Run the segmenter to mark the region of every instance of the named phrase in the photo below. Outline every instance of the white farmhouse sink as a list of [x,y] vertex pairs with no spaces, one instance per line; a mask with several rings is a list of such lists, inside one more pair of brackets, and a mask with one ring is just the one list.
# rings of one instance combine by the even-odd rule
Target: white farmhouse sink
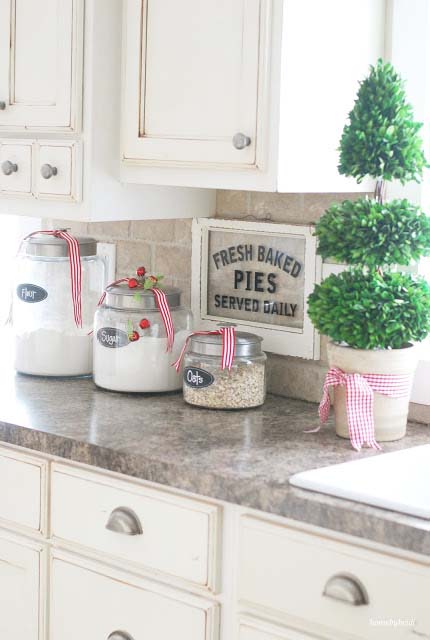
[[396,452],[385,454],[299,473],[290,478],[290,484],[298,487],[323,493],[423,518],[430,519],[430,445],[423,445]]

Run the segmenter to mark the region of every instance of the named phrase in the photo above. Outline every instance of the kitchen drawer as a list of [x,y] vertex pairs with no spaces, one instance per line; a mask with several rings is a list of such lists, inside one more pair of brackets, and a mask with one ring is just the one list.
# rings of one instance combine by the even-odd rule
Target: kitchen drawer
[[[330,630],[327,637],[377,639],[411,638],[414,633],[430,634],[430,610],[428,606],[428,595],[430,591],[430,566],[404,560],[323,537],[306,533],[250,517],[245,517],[241,520],[239,574],[239,596],[244,606],[253,608],[270,616],[287,616],[297,622],[309,622],[322,632]],[[361,585],[369,603],[360,605],[349,604],[344,599],[358,596],[356,583]],[[345,601],[338,600],[323,594],[326,589]],[[402,622],[397,626],[390,626],[390,619]],[[412,631],[410,627],[411,620],[416,620]],[[339,575],[346,576],[341,581]]]
[[218,635],[218,605],[196,597],[190,596],[153,584],[148,581],[138,581],[121,572],[112,573],[102,566],[92,562],[89,568],[80,565],[79,561],[69,560],[55,557],[52,564],[51,626],[50,640],[114,640],[215,640]]
[[74,142],[72,143],[65,143],[47,142],[38,146],[37,159],[34,164],[34,180],[36,187],[36,195],[40,198],[57,198],[78,200],[80,191],[78,178],[79,172],[79,144]]
[[45,463],[29,456],[5,449],[0,449],[0,486],[4,488],[0,493],[0,519],[7,521],[7,523],[16,524],[38,531],[43,529],[42,525],[44,518],[45,506],[44,502],[46,465]]
[[31,195],[32,184],[31,180],[32,172],[32,147],[31,143],[20,143],[14,142],[4,142],[0,143],[0,192],[8,194],[16,194]]
[[[52,481],[52,532],[54,536],[124,560],[138,564],[147,569],[165,573],[214,590],[216,586],[219,536],[218,531],[220,515],[218,507],[204,502],[173,495],[165,491],[145,487],[131,482],[108,478],[100,474],[78,470],[60,464],[54,466]],[[136,535],[128,535],[120,528],[129,526]],[[110,527],[119,531],[107,529],[108,522]]]
[[318,640],[316,636],[311,636],[300,631],[278,627],[255,619],[241,619],[239,625],[239,635],[238,640]]

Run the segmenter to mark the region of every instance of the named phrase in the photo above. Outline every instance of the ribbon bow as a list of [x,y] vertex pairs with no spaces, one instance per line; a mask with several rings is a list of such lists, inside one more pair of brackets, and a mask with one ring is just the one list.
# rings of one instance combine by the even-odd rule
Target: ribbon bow
[[210,331],[199,331],[191,333],[186,339],[178,359],[172,364],[178,373],[181,366],[182,360],[191,337],[195,335],[222,335],[222,350],[221,365],[223,370],[227,368],[231,370],[235,355],[236,347],[236,332],[235,327],[227,326],[229,327],[222,327],[218,330]]
[[[167,345],[166,352],[172,351],[174,342],[174,327],[169,305],[167,299],[166,294],[160,289],[154,287],[147,290],[152,292],[161,315],[166,332],[167,338]],[[125,282],[129,282],[130,278],[122,278],[111,283],[107,288]],[[98,306],[102,305],[106,297],[106,290],[99,299]]]
[[346,387],[346,402],[348,426],[351,443],[354,449],[360,451],[364,443],[372,448],[380,450],[380,445],[376,442],[374,424],[373,405],[375,392],[394,398],[406,397],[409,393],[412,380],[410,375],[347,373],[336,367],[332,367],[328,372],[324,384],[323,397],[319,406],[319,413],[321,424],[326,422],[329,415],[331,402],[329,392],[330,387],[342,386]]
[[50,235],[65,240],[67,244],[70,264],[71,290],[75,324],[78,328],[82,328],[82,269],[79,244],[78,240],[65,230],[40,230],[27,235],[23,240],[23,242],[36,235]]

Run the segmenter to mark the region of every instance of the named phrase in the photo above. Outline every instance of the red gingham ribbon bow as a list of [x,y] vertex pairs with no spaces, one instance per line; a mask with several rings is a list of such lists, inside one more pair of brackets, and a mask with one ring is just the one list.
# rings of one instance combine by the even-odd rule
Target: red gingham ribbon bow
[[[167,337],[167,345],[166,352],[172,351],[174,340],[174,327],[169,305],[167,299],[166,294],[161,290],[155,287],[148,290],[153,293],[158,308],[161,314]],[[129,282],[130,278],[122,278],[111,283],[107,288],[125,282]],[[102,295],[98,303],[98,306],[102,305],[106,297],[106,290]]]
[[191,333],[187,338],[184,344],[178,359],[173,364],[177,372],[179,372],[182,360],[190,339],[194,335],[222,335],[222,350],[221,365],[223,370],[226,368],[231,369],[234,360],[236,348],[236,332],[235,327],[227,326],[229,327],[222,327],[218,330],[212,331],[199,331]]
[[319,406],[319,414],[322,425],[327,421],[330,410],[330,402],[329,387],[346,386],[347,419],[351,443],[354,449],[360,452],[362,445],[366,443],[369,447],[380,450],[380,446],[375,439],[373,404],[374,392],[395,398],[405,397],[409,394],[412,381],[412,375],[388,374],[369,374],[347,373],[336,367],[332,367],[328,372],[324,384],[323,397]]
[[22,240],[24,241],[36,235],[49,235],[60,238],[66,241],[68,249],[70,267],[71,289],[75,324],[78,328],[82,328],[82,269],[79,244],[76,238],[74,237],[65,230],[42,230],[31,233]]

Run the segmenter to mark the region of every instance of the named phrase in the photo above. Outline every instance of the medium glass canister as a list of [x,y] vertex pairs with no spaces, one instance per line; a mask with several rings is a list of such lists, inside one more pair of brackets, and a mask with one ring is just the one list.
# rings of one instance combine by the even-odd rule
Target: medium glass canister
[[239,409],[256,407],[264,404],[266,393],[266,355],[261,348],[262,338],[254,334],[243,332],[236,332],[236,348],[235,355],[231,369],[222,369],[223,336],[219,334],[194,335],[190,336],[190,345],[184,357],[183,386],[184,400],[190,404],[202,407],[217,409]]
[[126,392],[167,392],[182,389],[182,375],[176,371],[172,363],[178,359],[183,344],[192,328],[192,315],[190,310],[181,305],[181,290],[171,287],[162,287],[169,306],[175,334],[172,351],[168,351],[166,329],[152,290],[130,289],[127,283],[108,285],[104,302],[96,312],[94,326],[94,380],[97,385],[108,390]]
[[81,304],[82,326],[76,320],[77,293],[72,287],[71,264],[68,244],[65,239],[51,235],[34,235],[23,241],[19,254],[16,260],[12,309],[12,322],[15,339],[15,369],[21,373],[43,376],[87,376],[92,374],[92,330],[94,313],[105,284],[105,264],[103,259],[97,256],[97,241],[92,238],[76,238],[80,253],[81,275]]

